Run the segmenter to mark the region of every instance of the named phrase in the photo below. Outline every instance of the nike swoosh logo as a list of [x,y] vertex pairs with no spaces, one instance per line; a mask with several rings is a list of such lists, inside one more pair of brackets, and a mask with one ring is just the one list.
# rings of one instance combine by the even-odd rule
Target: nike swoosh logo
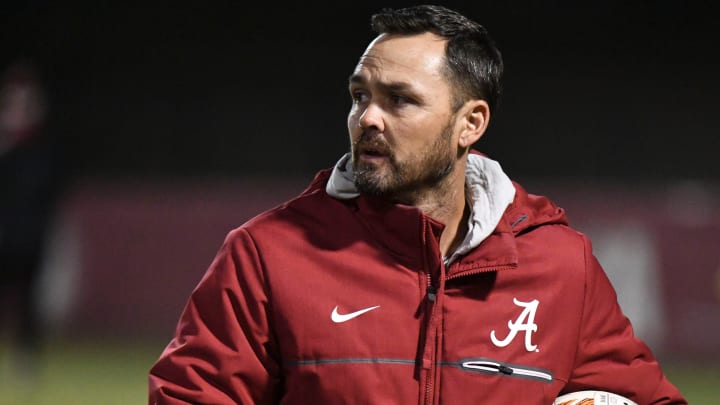
[[381,306],[375,306],[367,308],[361,310],[346,314],[342,314],[338,313],[338,305],[333,310],[331,316],[331,320],[336,323],[342,323],[348,321],[357,317],[363,314],[378,308]]

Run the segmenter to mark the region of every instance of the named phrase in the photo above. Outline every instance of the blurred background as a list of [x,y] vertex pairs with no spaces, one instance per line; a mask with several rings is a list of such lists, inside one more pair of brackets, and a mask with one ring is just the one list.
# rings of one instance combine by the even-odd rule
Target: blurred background
[[[138,5],[87,1],[4,1],[0,7],[0,107],[0,248],[6,256],[0,263],[0,404],[146,403],[146,373],[169,339],[188,295],[203,274],[228,231],[258,213],[302,191],[317,170],[331,166],[348,148],[345,120],[350,103],[346,79],[372,36],[368,16],[384,7],[402,7],[411,3],[370,1],[346,5],[159,2]],[[691,404],[711,404],[720,392],[720,192],[718,96],[720,92],[717,13],[694,2],[665,0],[653,2],[441,2],[485,24],[503,53],[506,65],[504,98],[478,148],[500,162],[507,173],[533,193],[547,195],[567,210],[571,224],[592,237],[597,255],[616,286],[623,308]]]

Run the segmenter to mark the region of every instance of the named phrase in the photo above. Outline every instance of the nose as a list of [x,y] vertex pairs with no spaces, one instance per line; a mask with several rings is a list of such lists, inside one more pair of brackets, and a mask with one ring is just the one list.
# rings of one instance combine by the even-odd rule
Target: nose
[[358,124],[360,128],[365,129],[373,129],[382,132],[384,128],[382,109],[374,103],[370,103],[360,115],[358,120]]

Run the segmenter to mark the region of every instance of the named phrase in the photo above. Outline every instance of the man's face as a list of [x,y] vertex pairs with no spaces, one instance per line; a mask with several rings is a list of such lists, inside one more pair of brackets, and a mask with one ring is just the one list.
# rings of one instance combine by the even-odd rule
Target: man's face
[[445,40],[429,33],[411,36],[382,35],[372,42],[364,53],[350,78],[350,92],[353,99],[353,104],[348,117],[348,125],[356,186],[363,193],[395,199],[412,196],[414,192],[436,186],[452,172],[458,153],[455,118],[451,109],[452,88],[442,74],[444,64]]

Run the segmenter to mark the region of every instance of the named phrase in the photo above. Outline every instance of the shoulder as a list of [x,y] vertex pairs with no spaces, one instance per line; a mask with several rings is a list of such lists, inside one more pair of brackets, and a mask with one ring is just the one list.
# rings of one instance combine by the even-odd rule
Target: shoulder
[[573,268],[584,268],[592,254],[592,243],[587,235],[570,225],[565,210],[557,205],[545,196],[528,193],[520,184],[514,183],[516,190],[515,199],[506,212],[505,219],[510,225],[521,255],[525,254],[538,255],[548,258],[573,264]]
[[317,174],[308,187],[297,196],[281,204],[260,213],[229,232],[228,239],[234,239],[244,234],[252,238],[271,238],[275,240],[282,237],[284,241],[294,234],[312,232],[327,227],[338,226],[350,210],[350,206],[347,202],[335,199],[326,193],[325,188],[329,174],[329,170],[323,170]]

